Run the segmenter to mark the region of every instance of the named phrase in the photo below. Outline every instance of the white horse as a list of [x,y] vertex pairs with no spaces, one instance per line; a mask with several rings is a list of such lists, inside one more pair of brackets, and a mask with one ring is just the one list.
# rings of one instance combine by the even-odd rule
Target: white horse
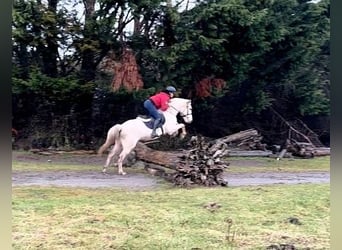
[[[107,134],[106,142],[99,148],[98,153],[100,156],[109,147],[114,144],[114,145],[107,157],[106,163],[103,168],[103,172],[105,173],[107,168],[110,164],[113,157],[119,155],[117,163],[118,167],[118,173],[122,175],[126,174],[123,170],[122,165],[126,157],[135,147],[139,141],[147,141],[152,140],[151,135],[152,129],[145,124],[146,120],[139,117],[129,120],[121,124],[117,124],[110,128]],[[191,123],[193,119],[192,116],[192,109],[191,100],[180,98],[172,98],[169,103],[169,108],[163,112],[165,118],[165,122],[162,127],[157,129],[156,132],[160,136],[162,133],[174,136],[178,134],[179,129],[182,129],[180,136],[184,138],[186,134],[185,125],[177,122],[177,118],[178,112],[183,119],[185,123]]]

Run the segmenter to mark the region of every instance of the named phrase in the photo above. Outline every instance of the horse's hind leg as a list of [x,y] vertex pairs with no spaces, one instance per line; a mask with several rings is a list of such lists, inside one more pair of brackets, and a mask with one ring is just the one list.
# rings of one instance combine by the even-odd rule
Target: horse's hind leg
[[126,151],[124,148],[123,151],[120,153],[118,161],[118,174],[123,175],[127,174],[123,171],[123,162],[127,156],[130,152],[131,151]]
[[126,174],[123,170],[123,162],[129,153],[133,150],[136,145],[137,141],[133,141],[129,142],[125,141],[127,142],[122,142],[122,150],[119,156],[118,163],[118,174],[124,175]]
[[106,162],[103,168],[102,172],[105,173],[106,173],[107,167],[109,167],[112,159],[114,156],[119,154],[122,149],[121,145],[122,144],[118,142],[116,143],[115,143],[113,147],[109,153],[107,157]]

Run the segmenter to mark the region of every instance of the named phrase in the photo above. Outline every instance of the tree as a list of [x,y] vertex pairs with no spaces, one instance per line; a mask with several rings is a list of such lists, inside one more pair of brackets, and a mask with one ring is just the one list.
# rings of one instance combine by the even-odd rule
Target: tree
[[[104,131],[105,126],[136,112],[142,100],[167,84],[174,84],[184,97],[192,96],[196,119],[192,127],[206,126],[208,118],[216,121],[213,130],[227,133],[246,128],[243,122],[252,117],[247,114],[260,114],[271,106],[280,112],[298,117],[329,114],[329,20],[329,0],[324,0],[317,2],[293,0],[260,0],[213,0],[197,1],[194,7],[180,10],[179,5],[182,1],[141,0],[135,1],[82,0],[86,14],[80,18],[76,12],[63,6],[64,0],[35,1],[31,0],[15,0],[13,10],[13,100],[14,120],[20,115],[22,119],[39,114],[45,114],[47,119],[56,119],[48,115],[60,113],[60,124],[69,117],[76,118],[74,125],[91,137],[98,127],[98,135]],[[128,81],[130,86],[136,86],[139,90],[128,93],[121,89],[113,92],[110,86],[112,77],[99,70],[101,61],[111,52],[116,60],[121,57],[123,49],[128,47],[133,50],[136,61],[134,68],[142,74],[139,82]],[[115,86],[122,87],[126,82],[120,81]],[[68,4],[78,4],[76,0],[71,0]],[[119,79],[120,73],[116,72],[115,79]],[[130,30],[130,24],[134,24],[134,29]]]
[[[181,13],[174,26],[176,42],[151,51],[150,56],[158,59],[158,71],[165,77],[161,80],[174,82],[185,88],[194,89],[197,83],[208,77],[221,78],[227,82],[227,86],[222,89],[222,93],[229,95],[234,93],[238,94],[238,110],[246,112],[259,112],[283,99],[289,102],[296,102],[298,114],[328,113],[328,97],[323,94],[321,82],[329,79],[322,79],[323,74],[312,70],[315,65],[315,61],[321,50],[329,42],[329,18],[326,13],[329,8],[328,1],[322,1],[317,4],[310,1],[292,1],[288,0],[272,1],[267,0],[261,1],[224,0],[216,1],[202,1],[191,10]],[[315,96],[312,100],[305,98],[304,93]],[[303,75],[308,76],[304,80]]]
[[18,66],[17,71],[21,77],[27,77],[29,72],[29,68],[32,63],[37,67],[41,68],[44,73],[50,76],[56,77],[57,75],[58,38],[57,23],[57,6],[58,0],[49,0],[47,7],[39,1],[33,1],[17,0],[14,2],[13,15],[13,33],[14,45],[13,49],[14,55],[14,59],[18,61]]
[[[82,55],[81,75],[85,82],[95,80],[96,68],[109,51],[114,51],[119,56],[121,51],[126,45],[131,35],[138,36],[143,32],[145,38],[151,28],[156,15],[153,11],[153,9],[160,1],[156,0],[134,1],[126,1],[84,0],[85,8],[85,21],[82,33],[82,38],[74,42],[79,54]],[[135,27],[133,33],[127,31],[129,25],[135,21]],[[95,3],[98,3],[99,8],[95,9]],[[140,19],[142,15],[142,20]]]
[[13,27],[13,49],[14,75],[20,78],[27,78],[32,69],[39,68],[46,76],[57,77],[60,75],[67,75],[74,70],[75,61],[69,62],[76,59],[71,56],[63,54],[63,51],[67,51],[70,54],[69,48],[70,42],[77,34],[78,27],[79,23],[75,19],[76,14],[67,12],[66,8],[59,6],[59,0],[49,0],[46,5],[40,1],[24,0],[15,0],[12,13],[13,19],[12,23]]

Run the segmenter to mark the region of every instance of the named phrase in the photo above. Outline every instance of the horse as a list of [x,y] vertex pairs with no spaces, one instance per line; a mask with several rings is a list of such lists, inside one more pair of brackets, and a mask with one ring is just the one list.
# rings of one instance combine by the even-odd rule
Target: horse
[[[154,139],[151,136],[152,128],[147,126],[148,121],[138,116],[137,118],[128,120],[121,124],[117,124],[110,128],[107,133],[106,142],[98,149],[98,155],[102,155],[105,150],[114,144],[113,148],[109,152],[104,166],[102,172],[105,173],[107,168],[110,164],[113,157],[119,155],[117,162],[119,175],[126,175],[122,168],[123,162],[127,156],[136,146],[139,141],[149,141]],[[170,100],[168,109],[162,112],[165,118],[165,121],[161,128],[156,129],[157,135],[167,134],[171,136],[176,136],[181,128],[180,137],[183,139],[186,135],[185,124],[181,123],[178,123],[177,118],[178,113],[183,118],[184,122],[189,124],[193,121],[192,112],[192,107],[191,100],[182,98],[172,98]],[[151,120],[152,118],[147,119]]]

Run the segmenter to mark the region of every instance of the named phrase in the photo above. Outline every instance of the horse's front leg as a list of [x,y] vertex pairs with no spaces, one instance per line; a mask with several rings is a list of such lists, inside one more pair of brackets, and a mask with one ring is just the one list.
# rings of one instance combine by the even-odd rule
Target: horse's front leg
[[186,134],[187,134],[186,129],[184,124],[180,124],[183,126],[181,128],[182,130],[180,134],[180,138],[183,139],[185,138]]
[[179,130],[181,129],[180,138],[183,139],[186,135],[187,133],[186,132],[185,125],[181,123],[179,123],[174,126],[170,128],[170,133],[169,133],[170,135],[175,136],[177,135]]

